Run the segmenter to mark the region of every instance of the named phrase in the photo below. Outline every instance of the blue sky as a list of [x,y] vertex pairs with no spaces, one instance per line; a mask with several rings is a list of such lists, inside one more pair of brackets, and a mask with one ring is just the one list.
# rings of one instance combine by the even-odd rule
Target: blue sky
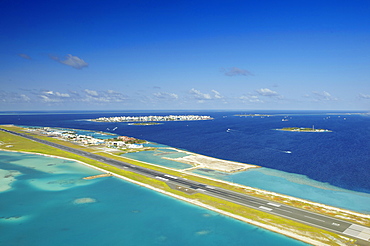
[[281,109],[370,110],[370,1],[326,1],[306,0],[294,1],[217,1],[140,1],[69,1],[36,1],[2,0],[0,4],[0,110],[72,110],[185,109],[225,109],[246,110]]

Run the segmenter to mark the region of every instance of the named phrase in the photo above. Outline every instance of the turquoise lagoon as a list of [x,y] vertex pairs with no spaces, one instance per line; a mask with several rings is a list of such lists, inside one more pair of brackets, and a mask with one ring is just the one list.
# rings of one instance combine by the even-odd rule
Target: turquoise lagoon
[[236,220],[205,209],[175,199],[114,177],[103,178],[91,180],[83,180],[84,177],[101,173],[100,172],[72,161],[30,154],[0,151],[0,245],[24,245],[30,246],[69,245],[206,245],[285,245],[289,246],[306,244]]
[[234,174],[228,174],[220,172],[197,170],[193,170],[192,172],[203,175],[235,183],[270,191],[316,202],[342,208],[367,214],[370,214],[370,194],[348,190],[310,179],[303,175],[294,174],[267,168],[258,168]]
[[[190,171],[193,173],[239,184],[274,192],[333,206],[363,213],[370,214],[370,194],[343,189],[329,184],[313,180],[305,176],[262,167],[232,174],[210,170],[205,170],[197,169]],[[158,155],[159,151],[144,151],[134,153],[124,154],[124,156],[137,160],[178,169],[184,169],[189,168],[189,165],[174,161],[160,158],[163,155]],[[178,158],[170,152],[167,157]],[[187,155],[181,152],[176,152],[180,155]],[[160,148],[166,148],[162,144]],[[168,151],[166,150],[158,149],[161,151]],[[176,150],[171,150],[175,152]]]
[[166,167],[178,169],[185,169],[190,168],[193,166],[192,165],[174,161],[166,159],[164,159],[165,157],[172,158],[178,158],[183,157],[187,155],[186,153],[178,152],[178,151],[166,148],[158,148],[157,150],[153,151],[143,151],[123,154],[123,156],[129,158],[140,161],[154,164],[159,165]]
[[[118,135],[111,133],[104,132],[100,131],[101,132],[95,131],[85,130],[79,129],[67,128],[55,127],[51,127],[52,129],[64,131],[72,131],[79,135],[84,135],[93,137],[99,139],[107,139],[116,138]],[[32,126],[17,125],[17,126],[25,128],[45,128],[42,126]]]

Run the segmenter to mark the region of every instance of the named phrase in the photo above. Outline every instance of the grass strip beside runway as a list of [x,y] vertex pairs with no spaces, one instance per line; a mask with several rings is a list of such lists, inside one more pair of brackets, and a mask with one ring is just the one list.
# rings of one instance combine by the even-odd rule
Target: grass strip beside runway
[[[1,148],[5,150],[20,151],[58,156],[66,158],[73,159],[83,162],[116,174],[121,175],[137,182],[149,185],[164,192],[180,197],[189,202],[193,201],[199,203],[203,204],[207,207],[211,207],[236,216],[231,216],[238,219],[272,230],[303,241],[310,242],[304,239],[309,237],[313,240],[329,245],[339,245],[338,242],[345,243],[353,243],[353,241],[349,241],[342,237],[334,233],[289,220],[284,218],[266,213],[203,194],[198,193],[191,195],[185,193],[171,188],[164,182],[138,174],[111,166],[101,162],[97,161],[64,151],[39,143],[24,138],[0,131],[0,140],[2,143]],[[180,172],[158,167],[105,153],[97,153],[103,156],[127,162],[170,174],[187,178],[210,185],[216,186],[240,192],[240,188],[207,179],[199,178],[201,177],[185,174]],[[93,152],[90,148],[85,147],[43,136],[36,136],[45,140],[50,141],[86,151]],[[21,128],[13,127],[3,127],[1,128],[24,133]],[[31,135],[36,137],[33,133]],[[240,219],[239,216],[244,219]]]

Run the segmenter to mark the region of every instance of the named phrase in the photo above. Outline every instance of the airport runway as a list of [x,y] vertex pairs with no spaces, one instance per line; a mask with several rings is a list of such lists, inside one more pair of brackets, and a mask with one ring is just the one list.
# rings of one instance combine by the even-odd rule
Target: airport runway
[[235,192],[217,187],[210,186],[197,182],[156,171],[105,157],[80,150],[43,140],[24,134],[11,131],[0,128],[0,130],[29,139],[38,142],[98,161],[106,163],[113,166],[163,181],[172,183],[172,184],[194,190],[199,193],[201,193],[215,197],[258,210],[271,214],[279,216],[309,225],[330,231],[349,237],[356,239],[360,245],[370,245],[370,228],[342,220],[315,213],[283,204],[278,203],[263,199]]

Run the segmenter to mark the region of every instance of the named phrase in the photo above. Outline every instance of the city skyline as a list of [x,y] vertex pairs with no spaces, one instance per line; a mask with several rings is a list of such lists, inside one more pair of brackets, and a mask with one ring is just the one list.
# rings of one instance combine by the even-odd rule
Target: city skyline
[[104,1],[53,1],[3,1],[0,5],[1,12],[0,21],[1,34],[0,49],[2,56],[0,63],[0,110],[169,110],[219,110],[370,110],[370,2],[366,1],[222,1],[179,2],[167,1]]

